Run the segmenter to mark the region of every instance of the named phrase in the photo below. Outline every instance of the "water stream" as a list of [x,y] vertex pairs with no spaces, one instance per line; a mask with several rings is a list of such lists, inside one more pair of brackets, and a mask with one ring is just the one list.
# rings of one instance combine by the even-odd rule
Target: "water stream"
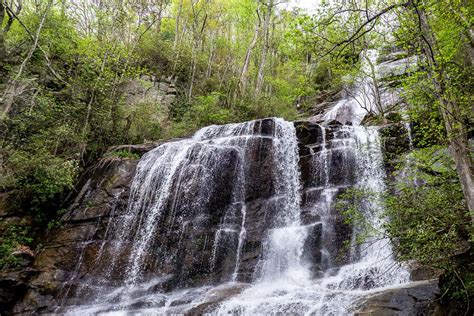
[[[373,80],[369,78],[354,86],[352,97],[343,99],[325,116],[326,124],[319,125],[320,139],[310,146],[310,154],[302,155],[294,124],[277,118],[203,128],[190,139],[166,143],[145,154],[139,162],[130,191],[128,206],[125,212],[106,228],[106,240],[101,240],[92,276],[70,281],[76,288],[62,306],[61,311],[72,315],[83,314],[197,313],[251,315],[275,314],[316,315],[351,315],[354,311],[354,303],[368,294],[409,282],[409,273],[394,260],[389,240],[382,238],[370,238],[360,245],[361,227],[347,224],[335,206],[338,197],[352,187],[372,193],[374,197],[357,205],[359,213],[374,230],[383,230],[383,207],[376,194],[385,191],[385,175],[381,142],[377,128],[359,126],[367,109],[374,109]],[[375,63],[376,53],[369,52],[365,70]],[[341,118],[351,125],[325,125]],[[302,175],[302,167],[309,165]]]

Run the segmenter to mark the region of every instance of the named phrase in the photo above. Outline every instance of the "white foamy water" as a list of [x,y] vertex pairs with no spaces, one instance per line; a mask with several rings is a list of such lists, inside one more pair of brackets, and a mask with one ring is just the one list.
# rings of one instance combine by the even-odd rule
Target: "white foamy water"
[[[269,242],[264,247],[267,269],[264,277],[257,279],[255,283],[239,295],[221,304],[214,314],[264,315],[277,313],[303,315],[351,315],[354,311],[353,304],[366,295],[408,282],[410,274],[394,260],[389,240],[382,238],[370,238],[360,245],[355,244],[359,231],[355,228],[351,249],[358,249],[357,253],[352,255],[349,264],[332,268],[331,263],[322,278],[312,278],[307,266],[301,258],[308,226],[289,226],[288,228],[278,229],[270,234]],[[356,188],[369,190],[375,193],[381,193],[385,190],[383,160],[379,135],[375,128],[371,128],[346,126],[342,128],[342,133],[348,135],[352,142],[346,141],[344,146],[347,150],[355,153],[356,161],[355,167]],[[360,207],[360,211],[373,228],[381,231],[383,222],[381,201],[372,198],[368,203]],[[320,212],[323,229],[323,238],[332,228],[324,229],[325,226],[331,226],[328,211],[330,204],[334,203],[334,189],[328,186],[322,197],[323,203],[318,205],[316,212]],[[327,153],[321,153],[323,159],[328,157]],[[280,264],[290,262],[291,265]]]
[[[372,78],[365,78],[350,91],[350,97],[343,99],[325,116],[326,124],[334,120],[348,122],[353,126],[320,126],[322,139],[317,151],[311,149],[310,170],[312,184],[303,191],[301,179],[297,137],[294,125],[281,119],[272,119],[272,130],[262,130],[262,122],[256,121],[203,128],[190,139],[164,144],[144,155],[139,164],[132,184],[127,211],[116,226],[107,225],[106,236],[114,240],[113,247],[107,251],[103,241],[96,262],[98,266],[105,266],[103,276],[106,281],[119,271],[124,282],[112,285],[105,282],[84,281],[84,288],[94,292],[94,300],[85,302],[78,296],[73,304],[64,308],[67,314],[100,314],[121,315],[202,313],[204,309],[194,309],[206,304],[208,313],[215,315],[266,315],[270,314],[315,315],[350,315],[354,313],[355,304],[367,295],[405,284],[409,281],[409,273],[394,260],[391,243],[383,235],[383,205],[378,196],[385,191],[385,175],[381,140],[377,129],[359,126],[367,110],[375,110]],[[165,291],[161,287],[174,277],[166,274],[159,277],[150,277],[145,268],[151,262],[158,266],[174,254],[156,252],[156,236],[158,228],[164,226],[171,230],[176,221],[181,223],[176,233],[180,236],[174,248],[179,249],[191,221],[180,222],[181,192],[194,192],[185,206],[191,205],[194,211],[205,210],[210,193],[205,186],[215,180],[210,172],[229,159],[235,159],[233,165],[232,191],[229,205],[210,237],[206,236],[203,249],[209,244],[212,250],[208,263],[211,271],[217,271],[224,260],[231,260],[225,266],[227,270],[219,281],[202,287]],[[266,150],[271,150],[271,184],[273,191],[269,199],[276,207],[268,221],[266,212],[257,219],[266,222],[252,279],[250,283],[239,283],[242,271],[247,269],[246,247],[253,211],[247,207],[246,194],[250,176],[246,166],[261,153],[253,147],[255,139],[272,143]],[[334,207],[338,196],[350,187],[374,193],[374,197],[363,201],[357,210],[379,236],[369,237],[361,245],[358,241],[363,231],[361,227],[344,225]],[[364,71],[372,71],[377,57],[376,51],[367,51]],[[310,224],[302,219],[302,204],[312,217]],[[349,250],[342,249],[341,238],[348,242]],[[169,212],[168,223],[163,225],[164,212]],[[303,202],[302,194],[310,198],[311,202]],[[73,276],[79,276],[79,264]]]

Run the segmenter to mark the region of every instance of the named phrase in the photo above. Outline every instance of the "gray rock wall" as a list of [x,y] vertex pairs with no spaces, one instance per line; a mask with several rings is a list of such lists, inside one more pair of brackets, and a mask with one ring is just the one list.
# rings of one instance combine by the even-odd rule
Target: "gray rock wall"
[[[15,307],[13,313],[53,312],[55,306],[73,303],[78,294],[82,299],[94,292],[92,288],[78,288],[79,284],[87,283],[89,287],[98,282],[121,283],[122,271],[116,270],[109,280],[101,280],[101,268],[96,259],[100,253],[118,254],[109,253],[111,231],[115,228],[115,223],[126,210],[132,181],[138,161],[126,159],[104,158],[91,172],[68,211],[61,220],[61,226],[50,233],[44,243],[44,247],[36,257],[33,265],[16,277],[16,281],[5,286],[18,289],[18,297],[26,292]],[[230,196],[232,189],[229,185],[234,174],[235,162],[234,152],[230,149],[222,153],[224,163],[216,171],[212,185],[208,187],[210,199],[205,211],[198,214],[193,211],[193,196],[201,187],[192,185],[179,196],[180,206],[174,212],[165,212],[155,240],[161,251],[169,254],[169,260],[156,265],[152,253],[147,265],[151,274],[158,272],[172,274],[173,278],[163,284],[155,291],[168,291],[178,287],[197,286],[222,282],[231,274],[235,266],[235,252],[238,238],[228,238],[219,244],[219,249],[214,250],[212,241],[219,223],[232,207],[242,207],[231,203]],[[332,140],[340,129],[339,125],[330,126],[323,131],[319,125],[305,121],[295,123],[299,141],[301,174],[303,187],[302,216],[304,224],[313,225],[304,247],[307,260],[313,262],[312,271],[316,277],[325,268],[320,248],[324,242],[334,257],[341,257],[338,251],[349,237],[351,229],[336,212],[331,211],[331,220],[336,230],[330,239],[322,240],[320,219],[309,211],[321,198],[318,189],[326,181],[317,160],[323,140]],[[270,223],[266,221],[278,205],[278,199],[273,199],[271,138],[261,137],[252,140],[246,153],[248,162],[245,203],[247,211],[246,241],[242,251],[238,281],[251,282],[260,254],[262,241]],[[436,281],[421,289],[394,289],[371,297],[369,302],[361,302],[359,314],[378,315],[393,309],[392,304],[398,304],[399,314],[433,307],[419,302],[432,300],[437,294]],[[339,155],[337,146],[332,149],[332,158],[329,162],[331,172],[330,181],[338,194],[352,184],[350,155],[346,157]],[[268,119],[260,122],[260,134],[264,136],[273,132],[273,121]],[[393,128],[385,139],[385,146],[389,151],[394,140],[401,141],[395,135],[401,129]],[[142,146],[133,146],[130,150],[141,153],[159,144]],[[215,268],[211,269],[209,262],[215,251]],[[240,223],[242,218],[234,218],[234,223]],[[172,217],[180,218],[176,222]],[[183,223],[187,223],[183,232]],[[9,282],[6,277],[3,282]]]

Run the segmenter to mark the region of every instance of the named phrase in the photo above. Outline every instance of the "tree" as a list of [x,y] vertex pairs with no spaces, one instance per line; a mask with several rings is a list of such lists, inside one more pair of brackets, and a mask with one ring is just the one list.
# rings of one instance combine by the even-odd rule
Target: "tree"
[[[4,68],[7,61],[8,55],[6,46],[5,42],[5,38],[6,34],[10,31],[12,25],[16,18],[20,13],[22,9],[22,1],[20,0],[15,1],[1,0],[0,3],[0,74],[2,74],[2,79],[0,79],[0,85],[5,77],[5,70]],[[5,16],[7,19],[4,24]]]
[[[418,40],[425,62],[428,66],[428,75],[433,84],[435,95],[439,103],[439,109],[442,115],[450,149],[456,165],[456,169],[463,189],[464,194],[470,213],[472,225],[474,226],[474,170],[469,146],[467,122],[473,118],[465,117],[465,112],[457,100],[449,86],[452,82],[447,64],[451,62],[457,62],[444,54],[440,48],[440,43],[430,25],[430,22],[425,7],[429,7],[434,4],[419,2],[413,0],[411,4],[418,22]],[[441,14],[445,7],[444,6],[438,7],[439,4],[433,6],[434,14]],[[443,4],[450,6],[449,2]],[[470,38],[466,38],[463,40],[470,40]],[[466,32],[462,32],[465,37]]]
[[[323,37],[324,42],[330,44],[322,56],[331,55],[338,58],[342,57],[373,32],[377,32],[377,26],[384,16],[397,17],[397,24],[392,31],[398,32],[399,40],[399,45],[412,49],[412,53],[419,54],[422,59],[422,68],[426,75],[426,79],[431,83],[432,91],[439,108],[446,132],[448,144],[455,162],[457,171],[470,213],[472,223],[474,226],[474,186],[472,158],[470,154],[468,138],[468,127],[472,120],[470,103],[465,97],[473,94],[466,87],[457,83],[455,78],[467,78],[469,72],[462,64],[462,57],[466,51],[471,57],[472,43],[472,27],[464,17],[473,11],[473,4],[456,1],[409,0],[404,2],[394,1],[381,2],[377,5],[373,5],[371,10],[368,2],[361,3],[357,1],[352,2],[353,7],[343,10],[337,9],[325,20],[318,22],[324,26],[341,23],[336,17],[343,15],[343,21],[348,20],[347,14],[358,17],[356,27],[345,37],[339,37],[335,42],[333,38]],[[472,70],[472,58],[467,68]],[[404,34],[401,39],[400,33]]]

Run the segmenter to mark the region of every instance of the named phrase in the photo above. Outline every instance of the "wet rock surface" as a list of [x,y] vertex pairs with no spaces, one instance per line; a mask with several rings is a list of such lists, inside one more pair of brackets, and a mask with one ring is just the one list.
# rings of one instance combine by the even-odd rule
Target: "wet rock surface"
[[[271,171],[275,169],[271,137],[275,128],[273,120],[267,119],[256,122],[254,133],[259,137],[250,137],[245,144],[245,160],[249,162],[245,167],[245,193],[241,201],[234,202],[232,181],[236,177],[239,154],[233,147],[219,149],[219,163],[215,169],[206,171],[207,176],[201,180],[187,183],[185,179],[195,179],[206,166],[196,165],[182,170],[181,182],[171,184],[177,194],[165,202],[167,206],[160,220],[152,252],[144,259],[145,278],[152,278],[156,273],[170,275],[169,279],[156,286],[155,291],[169,291],[190,286],[211,285],[227,281],[234,271],[242,219],[242,208],[246,210],[245,237],[237,281],[251,282],[261,254],[262,244],[268,230],[273,225],[271,219],[284,201],[274,196],[275,190]],[[51,307],[74,302],[74,296],[86,297],[93,292],[93,282],[105,282],[121,284],[125,270],[115,269],[108,280],[101,280],[101,276],[107,267],[101,267],[97,259],[99,254],[103,254],[102,262],[110,262],[113,256],[118,257],[116,266],[124,266],[129,251],[125,245],[121,253],[113,253],[113,233],[127,210],[132,182],[139,160],[127,159],[105,158],[89,173],[69,210],[61,220],[62,225],[50,233],[44,243],[44,248],[37,256],[27,278],[19,277],[5,288],[14,288],[15,298],[23,297],[14,308],[15,313],[51,311]],[[316,278],[324,269],[325,256],[341,259],[336,265],[347,263],[347,254],[339,253],[352,231],[332,205],[327,205],[326,201],[331,200],[354,184],[354,154],[340,149],[351,145],[345,125],[333,124],[325,127],[309,121],[300,121],[295,123],[299,149],[302,190],[302,224],[311,226],[304,246],[308,261],[313,263],[311,270]],[[242,291],[242,286],[215,293],[215,297],[191,311],[198,314],[209,310],[221,301]],[[109,150],[114,151],[126,150],[141,155],[157,147],[160,142],[143,145],[121,146]],[[402,130],[394,129],[387,133],[384,144],[387,149],[399,140],[396,135]],[[397,302],[402,294],[388,291],[384,296],[376,300],[390,300],[391,296]],[[331,230],[323,240],[321,221],[331,222]],[[310,211],[316,207],[327,208],[328,217],[324,218]],[[224,224],[228,224],[228,230],[222,230],[221,243],[213,243],[217,231]],[[202,152],[203,148],[196,147],[190,154],[190,159]],[[195,196],[208,196],[199,206],[195,202]],[[5,298],[10,308],[15,302],[11,299]],[[401,303],[408,305],[412,302],[407,299]],[[330,254],[322,254],[323,246]],[[138,303],[145,307],[146,302]],[[364,306],[363,311],[371,310]]]
[[[123,212],[127,203],[127,195],[137,162],[132,160],[104,159],[94,168],[92,177],[87,180],[68,211],[61,220],[61,226],[52,231],[44,242],[44,246],[37,256],[31,269],[36,274],[27,284],[27,289],[22,297],[21,301],[16,306],[12,312],[16,313],[38,312],[58,304],[57,298],[64,289],[64,284],[73,276],[78,263],[81,247],[85,247],[84,252],[97,252],[97,243],[93,242],[84,245],[84,241],[99,241],[100,235],[104,229],[103,224],[109,216],[113,216],[113,210],[117,213]],[[84,273],[94,265],[94,260],[84,260],[85,264],[78,273]]]
[[444,314],[437,298],[439,294],[438,281],[437,279],[411,283],[405,286],[386,290],[372,295],[359,302],[359,306],[356,308],[355,315],[359,316],[366,315],[410,316],[421,315],[436,315],[440,316]]
[[29,283],[31,279],[39,273],[38,271],[30,268],[7,270],[0,272],[0,311],[9,311],[19,299],[23,297],[29,289],[30,285]]

